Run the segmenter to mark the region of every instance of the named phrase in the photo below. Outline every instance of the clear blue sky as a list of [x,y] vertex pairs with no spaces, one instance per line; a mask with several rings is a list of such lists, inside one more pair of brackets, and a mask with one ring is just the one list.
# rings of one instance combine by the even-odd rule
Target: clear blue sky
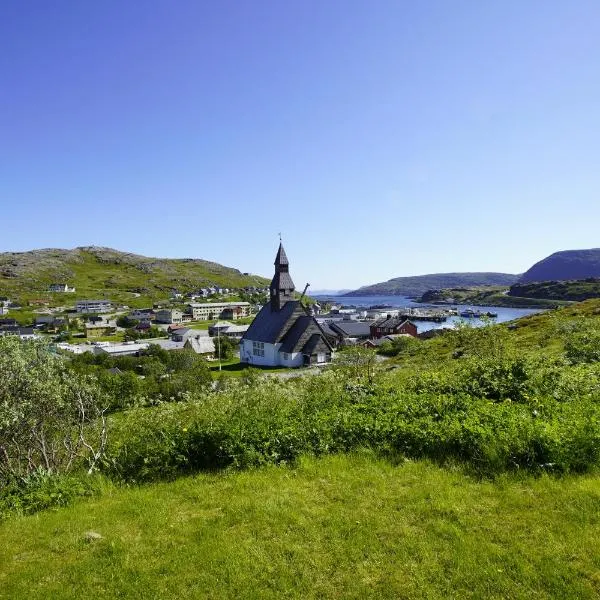
[[355,287],[397,276],[435,272],[489,270],[519,273],[555,250],[600,246],[600,2],[596,0],[411,1],[391,0],[235,0],[56,1],[35,0],[0,4],[0,251],[97,244],[154,256],[199,257],[269,276],[281,231],[297,288],[309,281],[313,288]]

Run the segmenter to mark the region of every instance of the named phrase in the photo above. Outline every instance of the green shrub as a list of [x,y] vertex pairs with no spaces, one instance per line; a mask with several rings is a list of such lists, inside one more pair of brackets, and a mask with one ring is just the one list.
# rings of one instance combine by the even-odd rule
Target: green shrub
[[77,498],[93,496],[99,493],[100,486],[99,481],[96,477],[86,476],[59,475],[39,467],[26,476],[12,479],[5,484],[0,495],[0,519],[16,514],[21,515],[34,513],[47,508],[67,505]]

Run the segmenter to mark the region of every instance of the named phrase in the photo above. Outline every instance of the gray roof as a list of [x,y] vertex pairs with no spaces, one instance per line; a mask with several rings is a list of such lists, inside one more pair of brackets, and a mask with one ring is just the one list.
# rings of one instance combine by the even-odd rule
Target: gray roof
[[303,334],[310,325],[312,321],[312,317],[306,316],[299,316],[296,320],[285,336],[279,352],[290,353],[299,351],[301,349],[296,347]]
[[337,337],[337,336],[336,332],[332,329],[328,323],[319,323],[320,326],[323,332],[326,336],[333,337]]
[[366,322],[342,321],[340,322],[334,322],[330,324],[330,328],[334,331],[346,337],[366,337],[370,336],[370,327],[371,323]]
[[287,301],[279,311],[273,311],[270,303],[267,303],[260,311],[250,325],[243,338],[255,341],[270,343],[278,342],[280,337],[284,332],[283,330],[299,304],[299,301]]
[[410,320],[403,316],[387,316],[379,319],[374,322],[372,326],[377,327],[394,328]]
[[215,347],[214,338],[203,336],[189,338],[185,344],[185,348],[191,348],[195,352],[199,354],[206,354],[215,352]]
[[323,339],[321,335],[316,333],[311,336],[302,349],[304,354],[312,354],[314,350],[319,343],[321,339]]
[[282,265],[288,265],[289,263],[287,256],[283,247],[282,243],[280,243],[278,251],[274,262],[275,266]]
[[281,290],[286,289],[295,289],[295,285],[288,271],[283,271],[281,272],[276,272],[271,282],[270,287],[273,289]]

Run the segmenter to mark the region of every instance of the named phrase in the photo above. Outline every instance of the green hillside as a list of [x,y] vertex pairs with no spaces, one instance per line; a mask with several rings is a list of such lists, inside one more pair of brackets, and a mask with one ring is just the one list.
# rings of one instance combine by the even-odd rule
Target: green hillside
[[[399,338],[393,358],[379,363],[366,349],[344,350],[330,369],[288,379],[262,376],[251,369],[238,379],[222,379],[186,394],[180,403],[157,397],[131,398],[135,375],[99,373],[96,398],[120,394],[133,401],[108,414],[108,452],[98,464],[100,472],[89,477],[81,466],[63,477],[41,469],[10,479],[10,465],[0,456],[5,486],[0,494],[0,598],[370,598],[597,598],[600,593],[600,387],[600,298],[504,324],[459,328],[428,340]],[[85,368],[40,352],[35,362],[25,357],[37,347],[0,337],[0,365],[6,385],[0,387],[0,441],[11,452],[11,440],[39,422],[23,418],[19,430],[11,430],[12,405],[27,411],[51,410],[62,389],[83,392],[94,384]],[[36,451],[26,457],[13,456],[26,470]],[[98,437],[100,429],[95,421],[83,433]],[[36,368],[50,379],[49,390],[38,380]],[[69,413],[62,411],[52,423],[58,428]]]
[[593,298],[600,298],[600,278],[588,278],[583,280],[561,281],[548,281],[533,283],[517,283],[512,285],[508,293],[509,296],[533,298],[540,299],[570,301],[581,301]]
[[365,286],[343,295],[348,296],[391,295],[399,295],[413,297],[419,297],[427,291],[437,289],[482,286],[501,286],[508,287],[517,281],[518,276],[510,274],[488,272],[444,273],[405,277],[397,277],[381,283]]
[[[230,288],[268,285],[268,279],[251,275],[244,275],[238,270],[212,262],[199,259],[167,259],[147,257],[107,248],[90,246],[70,250],[56,249],[46,249],[17,253],[0,253],[0,295],[23,300],[35,298],[49,299],[53,303],[73,302],[75,298],[105,298],[134,305],[141,305],[153,300],[166,298],[174,288],[183,293],[212,285]],[[51,294],[46,291],[51,283],[65,283],[76,288],[76,294]]]
[[418,301],[423,303],[444,304],[466,304],[482,306],[495,306],[513,308],[555,308],[569,302],[561,299],[548,299],[544,297],[526,297],[522,295],[509,295],[505,286],[480,286],[476,287],[465,287],[430,290],[422,295]]

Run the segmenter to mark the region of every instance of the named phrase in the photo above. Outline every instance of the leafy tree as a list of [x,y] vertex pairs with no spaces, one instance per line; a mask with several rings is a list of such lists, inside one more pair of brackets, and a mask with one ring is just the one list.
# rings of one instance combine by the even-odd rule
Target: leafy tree
[[91,376],[79,374],[69,369],[62,358],[50,352],[47,344],[39,341],[23,342],[17,338],[5,336],[0,339],[0,447],[0,480],[6,481],[15,477],[22,477],[39,469],[55,472],[67,472],[82,458],[87,460],[90,472],[103,454],[106,443],[106,429],[104,421],[105,406],[95,379]]
[[225,336],[218,336],[218,339],[215,339],[215,357],[224,360],[228,360],[232,357],[234,353],[237,348],[237,346],[229,337]]
[[120,315],[117,320],[116,323],[118,327],[127,328],[131,328],[136,326],[139,322],[140,321],[129,317],[125,315]]

